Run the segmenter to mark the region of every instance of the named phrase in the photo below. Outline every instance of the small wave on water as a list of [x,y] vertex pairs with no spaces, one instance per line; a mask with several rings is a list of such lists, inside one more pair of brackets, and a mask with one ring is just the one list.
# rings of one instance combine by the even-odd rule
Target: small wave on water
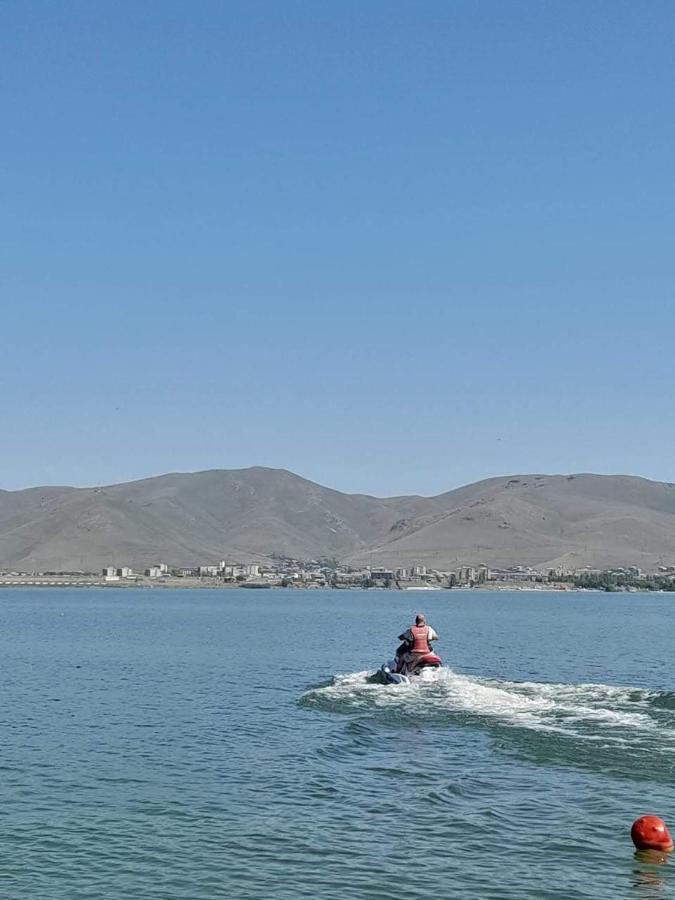
[[409,719],[430,724],[456,724],[518,729],[523,729],[530,733],[549,734],[628,749],[649,744],[675,761],[675,695],[636,688],[588,683],[577,684],[503,681],[464,675],[445,667],[432,673],[423,681],[405,685],[383,685],[368,671],[336,675],[330,683],[307,691],[300,700],[303,707],[344,714],[371,714],[381,716],[391,722]]

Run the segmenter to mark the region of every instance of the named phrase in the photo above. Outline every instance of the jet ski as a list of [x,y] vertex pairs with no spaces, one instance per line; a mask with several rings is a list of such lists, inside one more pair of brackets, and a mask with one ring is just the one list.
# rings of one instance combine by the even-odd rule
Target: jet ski
[[427,672],[441,667],[442,659],[432,651],[419,656],[413,662],[405,663],[402,655],[397,655],[396,659],[383,664],[379,671],[385,682],[389,684],[407,684],[418,680],[422,680]]

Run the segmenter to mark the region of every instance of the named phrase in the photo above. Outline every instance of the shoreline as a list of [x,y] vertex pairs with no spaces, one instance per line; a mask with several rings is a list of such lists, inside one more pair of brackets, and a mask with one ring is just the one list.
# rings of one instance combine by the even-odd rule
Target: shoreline
[[[344,592],[363,591],[376,592],[389,591],[398,593],[425,594],[460,592],[503,593],[607,593],[601,589],[569,586],[562,587],[497,584],[493,585],[415,588],[379,587],[364,588],[360,586],[300,585],[290,585],[283,587],[279,584],[242,582],[238,583],[223,582],[212,579],[187,578],[181,579],[139,579],[108,582],[102,579],[51,576],[47,577],[27,576],[23,578],[0,577],[0,589],[24,588],[90,588],[120,590],[152,589],[157,590],[224,590],[241,589],[253,591],[274,589],[284,591],[319,591]],[[661,593],[656,590],[648,593]]]

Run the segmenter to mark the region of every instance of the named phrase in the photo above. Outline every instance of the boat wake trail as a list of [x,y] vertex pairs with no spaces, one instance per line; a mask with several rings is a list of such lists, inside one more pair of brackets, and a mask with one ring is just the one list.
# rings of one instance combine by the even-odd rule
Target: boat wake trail
[[613,747],[624,751],[657,752],[669,769],[675,762],[675,695],[635,688],[596,684],[576,684],[502,681],[459,674],[448,668],[440,668],[427,681],[399,686],[377,684],[371,673],[360,672],[335,676],[329,684],[309,690],[300,700],[303,706],[333,713],[375,715],[391,723],[414,719],[415,723],[469,725],[525,731],[532,737],[549,735],[573,741],[593,742],[596,751]]

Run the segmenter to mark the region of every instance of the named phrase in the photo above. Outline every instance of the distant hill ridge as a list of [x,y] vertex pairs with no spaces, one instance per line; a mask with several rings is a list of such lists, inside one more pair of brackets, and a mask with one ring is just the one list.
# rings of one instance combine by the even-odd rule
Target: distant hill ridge
[[108,564],[142,567],[159,560],[175,565],[206,564],[218,560],[260,561],[274,554],[304,559],[326,556],[357,565],[425,565],[442,569],[484,563],[491,566],[530,565],[537,568],[636,565],[649,570],[675,563],[675,485],[637,477],[584,474],[566,475],[518,475],[490,478],[433,497],[411,496],[385,498],[343,493],[317,484],[285,470],[257,467],[166,475],[98,488],[40,487],[17,491],[0,491],[0,568],[27,570],[94,570]]

